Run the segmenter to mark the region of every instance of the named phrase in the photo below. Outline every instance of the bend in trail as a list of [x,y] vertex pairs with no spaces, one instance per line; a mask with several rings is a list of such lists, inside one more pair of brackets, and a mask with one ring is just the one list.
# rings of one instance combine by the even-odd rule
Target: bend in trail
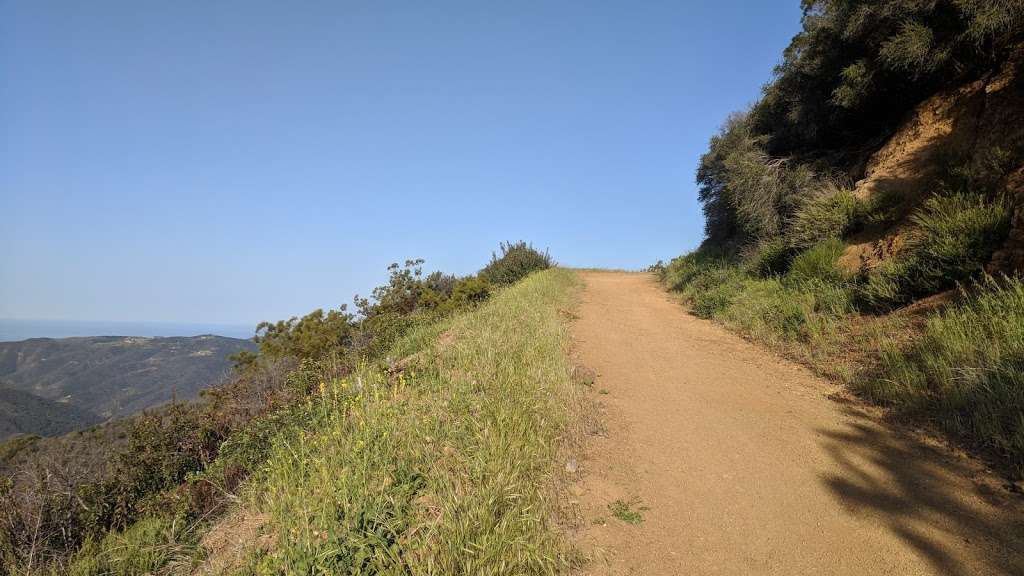
[[[839,388],[707,321],[690,316],[645,274],[581,272],[586,285],[572,330],[579,362],[595,372],[605,432],[588,439],[577,495],[583,517],[577,538],[591,560],[583,569],[588,574],[692,574],[757,575],[890,574],[997,575],[1024,574],[1024,509],[1021,499],[1000,488],[975,462],[929,446],[885,425],[853,403],[841,403],[828,397]],[[617,504],[643,516],[637,525],[622,521],[608,508]]]

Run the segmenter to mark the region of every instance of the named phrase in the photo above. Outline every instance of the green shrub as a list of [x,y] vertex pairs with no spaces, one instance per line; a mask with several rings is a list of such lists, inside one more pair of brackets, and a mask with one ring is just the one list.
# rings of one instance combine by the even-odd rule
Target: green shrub
[[825,333],[834,330],[837,320],[853,311],[851,289],[835,266],[835,261],[841,251],[842,243],[836,240],[826,242],[806,253],[795,277],[752,278],[743,269],[752,266],[749,260],[741,265],[717,249],[706,247],[673,260],[666,268],[666,285],[682,294],[696,316],[717,319],[753,337],[768,341],[811,341]]
[[813,297],[813,312],[833,317],[840,317],[856,312],[853,284],[839,283],[817,279],[812,279],[799,284],[798,290]]
[[754,246],[746,259],[748,269],[757,276],[764,278],[783,274],[788,270],[793,254],[792,248],[780,236],[761,242]]
[[554,263],[547,252],[540,252],[524,241],[514,243],[500,243],[501,255],[493,254],[491,262],[479,272],[479,277],[488,283],[498,286],[506,286],[517,282],[533,272],[553,267]]
[[920,233],[913,241],[913,249],[916,254],[916,267],[921,276],[915,283],[915,289],[919,294],[930,293],[953,286],[956,282],[965,280],[981,272],[995,250],[1003,244],[1009,231],[1011,212],[1007,203],[1001,200],[990,202],[981,197],[957,194],[952,196],[939,196],[930,198],[919,212],[912,217],[912,222],[919,227]]
[[669,290],[676,291],[681,291],[699,275],[705,273],[710,268],[727,265],[735,261],[731,252],[723,247],[705,244],[694,251],[672,259],[661,274],[662,281]]
[[[333,350],[339,349],[349,344],[356,329],[355,318],[344,305],[338,309],[325,312],[320,308],[300,318],[295,317],[275,322],[262,321],[256,328],[256,334],[253,339],[259,346],[259,353],[273,357],[318,358]],[[240,367],[252,364],[255,360],[252,356],[240,355],[236,359],[236,365]]]
[[902,26],[899,32],[882,43],[879,53],[881,61],[889,68],[906,72],[915,77],[924,74],[932,72],[946,62],[949,57],[949,49],[937,49],[935,45],[935,38],[932,29],[918,22],[907,21]]
[[806,324],[808,307],[799,293],[788,290],[777,277],[767,279],[746,279],[734,286],[727,300],[714,310],[714,317],[750,336],[767,341],[790,340],[800,338]]
[[740,269],[734,266],[718,265],[711,265],[704,268],[695,274],[683,290],[684,296],[690,300],[694,314],[702,318],[712,318],[717,314],[728,307],[743,288],[744,275]]
[[910,218],[915,227],[903,251],[894,260],[870,272],[861,291],[862,300],[872,307],[883,309],[905,304],[915,299],[955,287],[957,283],[977,277],[984,269],[994,251],[1002,245],[1009,231],[1011,211],[1005,200],[989,201],[980,196],[959,193],[947,196],[933,196]]
[[470,304],[477,304],[487,299],[491,293],[491,289],[488,283],[483,279],[474,277],[470,277],[457,281],[453,288],[450,300],[455,307],[459,307]]
[[836,238],[832,238],[819,243],[797,255],[793,260],[785,277],[788,283],[800,283],[818,280],[826,283],[841,284],[847,280],[846,274],[838,267],[837,262],[845,248],[844,242]]
[[841,73],[841,82],[832,92],[831,103],[842,108],[855,109],[870,95],[874,73],[866,60],[861,59],[845,67]]
[[942,187],[945,192],[971,192],[986,195],[993,195],[997,193],[1004,178],[1013,168],[1019,165],[1021,150],[1016,154],[1006,148],[996,145],[981,146],[968,155],[954,156],[945,161],[946,170],[942,177]]
[[856,223],[860,204],[851,191],[832,187],[831,190],[810,200],[798,210],[788,225],[786,232],[786,239],[789,245],[795,248],[808,248],[823,240],[843,237]]
[[883,354],[883,369],[880,378],[866,386],[866,390],[874,399],[931,415],[948,431],[1006,454],[1018,471],[1024,473],[1024,326],[1024,283],[1019,279],[994,280],[988,277],[979,288],[977,295],[964,304],[953,307],[929,319],[923,335],[906,350],[890,343]]

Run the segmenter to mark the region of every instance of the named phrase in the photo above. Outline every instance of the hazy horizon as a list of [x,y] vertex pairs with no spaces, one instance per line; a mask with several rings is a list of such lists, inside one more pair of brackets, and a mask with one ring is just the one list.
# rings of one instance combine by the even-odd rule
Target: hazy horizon
[[160,337],[197,336],[208,334],[249,340],[254,334],[255,325],[193,322],[123,321],[56,319],[0,318],[0,342],[15,342],[35,338],[57,338],[103,336]]

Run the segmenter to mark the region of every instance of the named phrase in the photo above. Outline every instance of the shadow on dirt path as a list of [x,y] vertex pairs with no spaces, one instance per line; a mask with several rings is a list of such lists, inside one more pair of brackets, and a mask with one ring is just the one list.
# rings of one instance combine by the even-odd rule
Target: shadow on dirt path
[[[1024,558],[1011,547],[1013,535],[1024,536],[1024,519],[1018,506],[1005,506],[1011,496],[998,484],[998,480],[980,471],[970,461],[954,458],[943,449],[927,446],[917,439],[893,430],[853,406],[841,410],[845,416],[842,427],[820,430],[822,445],[839,467],[839,473],[829,474],[821,480],[836,496],[839,502],[853,513],[873,517],[882,523],[932,565],[936,573],[960,576],[979,574],[1024,574]],[[950,548],[946,542],[951,537],[975,547],[973,564],[964,561],[958,551]],[[969,499],[961,492],[965,481],[970,482]]]

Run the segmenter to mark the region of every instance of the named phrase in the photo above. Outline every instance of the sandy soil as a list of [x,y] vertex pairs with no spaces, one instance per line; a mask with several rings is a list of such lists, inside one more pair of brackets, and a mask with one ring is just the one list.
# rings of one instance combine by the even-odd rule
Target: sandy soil
[[[592,392],[600,407],[604,430],[588,438],[575,496],[583,517],[576,538],[589,560],[582,570],[586,574],[867,575],[995,575],[1024,574],[1024,503],[973,461],[884,425],[868,410],[846,400],[836,387],[713,324],[690,316],[645,274],[582,272],[586,287],[573,329],[577,360],[596,374]],[[633,525],[614,517],[608,507],[619,499],[644,516],[641,523]]]

